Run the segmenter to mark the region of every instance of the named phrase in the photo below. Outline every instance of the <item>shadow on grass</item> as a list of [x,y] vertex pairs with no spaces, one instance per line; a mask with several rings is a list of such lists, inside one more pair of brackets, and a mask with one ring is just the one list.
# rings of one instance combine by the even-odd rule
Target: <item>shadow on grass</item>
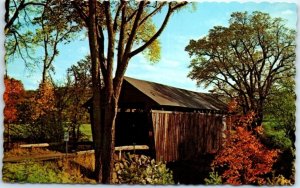
[[75,161],[71,160],[69,161],[71,166],[74,168],[75,168],[79,169],[80,173],[84,175],[87,178],[91,179],[95,179],[94,175],[93,170],[90,169]]
[[194,160],[177,161],[168,163],[167,166],[173,173],[173,177],[176,184],[205,184],[205,183],[204,179],[208,177],[211,170],[210,164],[214,158],[214,155],[208,154],[204,155],[203,155],[198,158]]

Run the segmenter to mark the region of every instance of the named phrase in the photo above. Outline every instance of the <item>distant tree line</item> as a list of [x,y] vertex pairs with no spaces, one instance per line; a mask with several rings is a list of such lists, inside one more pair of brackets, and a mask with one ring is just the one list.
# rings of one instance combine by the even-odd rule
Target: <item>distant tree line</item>
[[22,139],[19,141],[25,141],[33,143],[42,142],[61,142],[65,131],[71,132],[71,142],[75,144],[79,139],[81,135],[79,128],[81,124],[89,122],[89,117],[87,111],[83,106],[86,101],[91,97],[91,90],[90,61],[88,56],[83,60],[79,61],[76,65],[72,65],[67,71],[67,81],[60,86],[56,85],[49,79],[40,84],[38,89],[25,91],[22,82],[13,78],[5,77],[5,85],[6,89],[4,95],[4,100],[6,105],[4,110],[5,116],[4,114],[5,123],[7,126],[5,137],[8,142],[11,142],[9,137],[15,137],[15,139]]

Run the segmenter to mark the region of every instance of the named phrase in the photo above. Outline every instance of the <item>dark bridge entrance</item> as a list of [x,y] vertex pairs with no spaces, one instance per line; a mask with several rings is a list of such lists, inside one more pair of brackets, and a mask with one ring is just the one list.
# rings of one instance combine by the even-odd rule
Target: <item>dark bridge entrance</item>
[[119,112],[117,116],[116,123],[116,146],[133,145],[148,145],[150,144],[149,135],[149,130],[150,128],[147,113],[143,112]]

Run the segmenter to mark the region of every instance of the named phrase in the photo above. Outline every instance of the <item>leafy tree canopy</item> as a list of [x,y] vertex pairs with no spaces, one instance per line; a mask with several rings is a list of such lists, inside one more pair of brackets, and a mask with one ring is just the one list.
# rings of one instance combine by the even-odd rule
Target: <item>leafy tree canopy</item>
[[[45,0],[6,0],[5,3],[6,12],[5,15],[5,21],[6,23],[4,27],[6,38],[5,46],[6,50],[6,64],[9,58],[16,57],[23,59],[23,61],[27,62],[26,59],[33,59],[32,53],[35,52],[31,42],[33,33],[32,29],[32,22],[34,18],[40,14],[43,9],[45,5]],[[25,65],[30,65],[29,63]]]
[[269,96],[268,96],[266,104],[264,109],[265,113],[265,122],[263,123],[265,131],[266,136],[270,142],[271,145],[282,149],[286,149],[290,147],[294,146],[295,138],[295,129],[296,131],[295,123],[296,101],[295,84],[295,80],[291,78],[285,78],[287,79],[282,79],[277,82],[273,85]]
[[[95,177],[98,182],[109,183],[111,179],[113,162],[115,128],[115,123],[118,106],[118,102],[125,73],[131,58],[140,53],[145,53],[150,60],[156,62],[159,58],[159,44],[157,40],[165,28],[172,14],[176,11],[185,6],[188,2],[163,2],[141,1],[106,1],[100,2],[96,0],[89,0],[87,4],[88,8],[82,5],[81,1],[73,1],[74,6],[79,14],[88,30],[90,48],[92,76],[92,89],[93,93],[92,108],[92,129],[95,148]],[[152,21],[153,16],[163,11],[161,10],[166,10],[161,24],[157,24],[157,29]],[[104,89],[103,93],[99,92],[104,81]],[[105,112],[104,117],[101,116],[103,108]],[[101,103],[101,97],[105,98],[103,103]],[[103,12],[104,16],[98,15]],[[100,70],[103,77],[100,77]]]
[[197,81],[199,85],[203,84],[205,87],[214,86],[214,91],[218,91],[231,98],[236,98],[240,107],[242,107],[244,113],[249,111],[253,111],[257,114],[259,124],[263,117],[263,107],[274,83],[279,80],[286,77],[291,77],[294,75],[295,63],[295,38],[296,34],[295,30],[287,28],[282,18],[271,18],[269,14],[254,11],[251,15],[246,12],[233,12],[228,27],[216,26],[210,30],[208,35],[198,40],[191,40],[185,50],[188,52],[192,59],[190,66],[191,70],[189,77]]

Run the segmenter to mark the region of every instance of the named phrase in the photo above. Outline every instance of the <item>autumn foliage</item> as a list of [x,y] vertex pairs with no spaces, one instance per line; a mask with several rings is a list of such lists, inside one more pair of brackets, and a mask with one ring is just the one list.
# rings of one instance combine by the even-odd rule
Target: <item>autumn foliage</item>
[[5,88],[4,96],[3,96],[5,104],[4,113],[4,119],[5,123],[11,123],[17,120],[18,113],[17,106],[21,101],[23,97],[24,93],[24,89],[23,84],[19,81],[13,78],[6,77],[4,80]]
[[35,120],[45,115],[54,110],[55,110],[55,101],[54,88],[50,81],[46,80],[45,82],[40,84],[39,87],[37,95],[33,98],[31,99],[35,101],[32,101],[33,105],[32,109],[34,113],[32,119]]
[[247,115],[241,116],[234,126],[234,130],[228,130],[226,133],[226,139],[224,139],[224,143],[223,148],[217,155],[215,159],[212,164],[213,169],[217,169],[221,172],[221,176],[224,182],[230,184],[234,185],[249,184],[266,184],[266,180],[265,176],[269,174],[272,170],[273,163],[275,162],[278,155],[278,150],[270,150],[263,145],[255,135],[256,134],[260,134],[261,130],[259,129],[252,131],[247,130],[246,126],[252,122],[255,115],[253,112],[249,112]]

